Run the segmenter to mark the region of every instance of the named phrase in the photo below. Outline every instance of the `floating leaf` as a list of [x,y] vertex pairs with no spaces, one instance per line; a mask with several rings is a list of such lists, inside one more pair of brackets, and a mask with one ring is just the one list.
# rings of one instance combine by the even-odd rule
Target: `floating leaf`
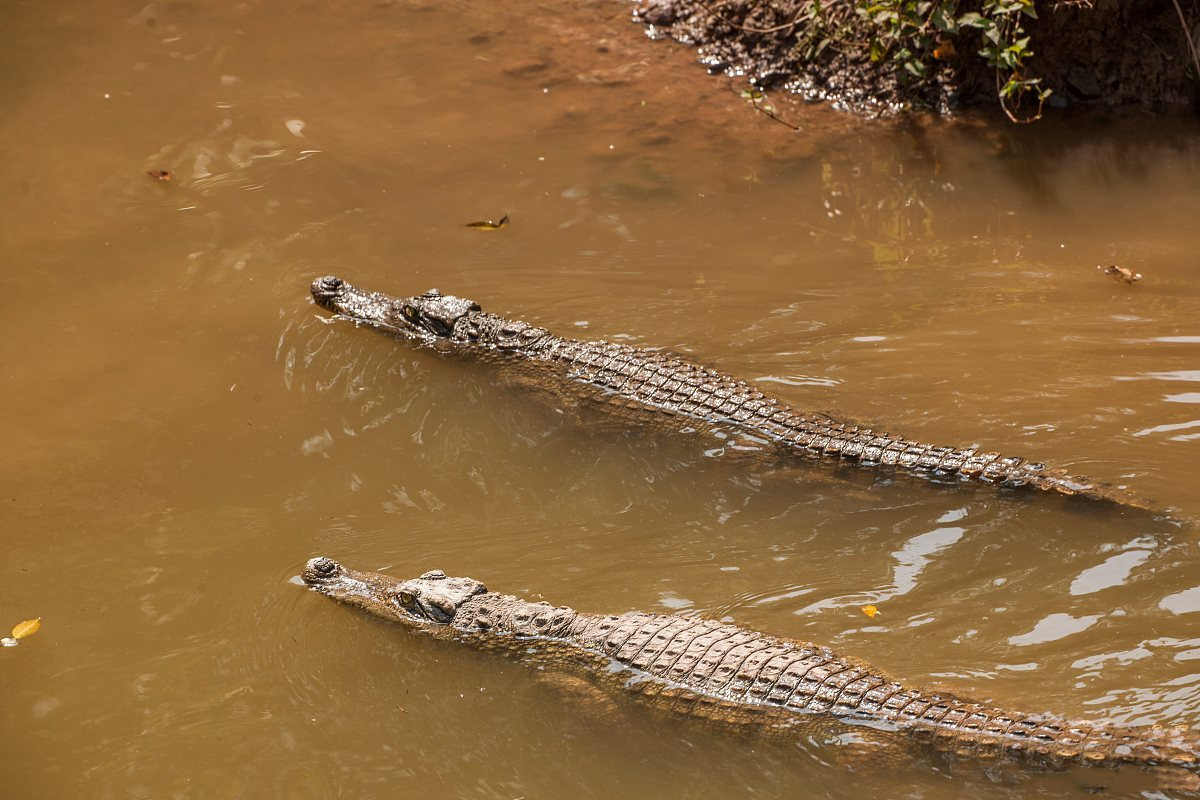
[[155,169],[151,170],[147,170],[147,174],[151,177],[162,182],[168,182],[172,181],[174,176],[172,172],[168,170]]
[[869,617],[873,618],[880,613],[876,606],[872,605],[866,605],[861,608],[862,612]]
[[509,221],[509,216],[506,214],[497,221],[486,220],[467,223],[465,227],[473,228],[483,230],[495,230],[505,227]]
[[41,625],[41,617],[33,619],[25,620],[16,624],[12,630],[12,637],[18,640],[32,635],[40,629]]
[[1135,273],[1130,269],[1116,265],[1111,265],[1107,267],[1101,266],[1096,267],[1107,275],[1112,277],[1116,280],[1131,284],[1142,279],[1141,273]]

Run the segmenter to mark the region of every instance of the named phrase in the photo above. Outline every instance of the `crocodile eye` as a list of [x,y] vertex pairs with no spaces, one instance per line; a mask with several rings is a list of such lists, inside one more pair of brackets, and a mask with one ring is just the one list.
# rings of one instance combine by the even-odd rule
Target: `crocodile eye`
[[411,592],[401,591],[398,596],[400,602],[404,605],[410,605],[415,601],[415,597]]
[[419,315],[414,307],[406,305],[402,309],[402,313],[405,318],[406,319],[411,322],[417,322]]

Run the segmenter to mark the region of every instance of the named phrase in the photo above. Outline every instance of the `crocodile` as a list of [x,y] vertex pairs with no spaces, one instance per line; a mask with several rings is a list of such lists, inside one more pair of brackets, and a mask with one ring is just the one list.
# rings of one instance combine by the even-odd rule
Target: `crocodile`
[[471,360],[523,366],[528,381],[552,397],[594,400],[593,406],[625,418],[650,420],[652,425],[677,431],[747,437],[753,447],[762,447],[784,456],[797,456],[849,465],[899,470],[942,482],[980,482],[1011,488],[1026,487],[1154,511],[1152,504],[1125,488],[1098,482],[1021,458],[975,448],[932,445],[873,430],[822,413],[802,412],[740,380],[666,352],[600,340],[584,341],[558,336],[544,328],[483,311],[477,302],[432,290],[416,296],[400,297],[359,289],[336,276],[324,276],[311,283],[311,295],[319,306],[356,322]]
[[999,759],[1060,769],[1076,764],[1106,767],[1135,766],[1154,769],[1162,782],[1181,787],[1200,787],[1200,741],[1189,730],[1155,725],[1130,727],[1100,722],[1071,721],[1053,715],[1018,713],[953,695],[908,687],[867,663],[811,643],[790,640],[700,617],[631,612],[618,615],[593,614],[489,591],[480,581],[433,570],[408,581],[371,571],[355,571],[323,555],[307,561],[300,578],[315,591],[390,621],[480,650],[502,653],[537,666],[539,674],[556,669],[575,674],[604,696],[628,695],[670,716],[777,739],[808,739],[821,731],[844,730],[879,733],[883,741],[981,759]]

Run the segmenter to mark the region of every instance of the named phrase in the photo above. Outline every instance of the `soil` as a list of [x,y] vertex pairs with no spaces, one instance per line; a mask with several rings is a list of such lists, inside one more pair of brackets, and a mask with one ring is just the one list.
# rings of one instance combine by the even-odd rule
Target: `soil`
[[[917,81],[887,59],[872,61],[865,35],[859,43],[841,41],[811,58],[804,26],[791,24],[813,0],[716,0],[702,4],[692,0],[641,0],[633,15],[653,37],[668,37],[698,47],[701,59],[711,70],[746,76],[757,88],[785,88],[812,100],[831,100],[837,106],[859,111],[887,111],[915,107],[948,112],[965,107],[998,104],[996,73],[977,52],[982,44],[977,32],[960,35],[954,48],[926,59],[926,78]],[[1187,22],[1187,33],[1172,0],[1086,0],[1046,2],[1036,0],[1037,19],[1025,21],[1034,54],[1029,64],[1028,77],[1039,77],[1052,94],[1046,102],[1046,111],[1073,106],[1135,106],[1163,110],[1197,105],[1198,86],[1187,36],[1200,44],[1200,0],[1179,0]],[[854,19],[854,0],[824,0],[826,13]],[[1032,115],[1034,109],[1025,107],[1017,115]]]

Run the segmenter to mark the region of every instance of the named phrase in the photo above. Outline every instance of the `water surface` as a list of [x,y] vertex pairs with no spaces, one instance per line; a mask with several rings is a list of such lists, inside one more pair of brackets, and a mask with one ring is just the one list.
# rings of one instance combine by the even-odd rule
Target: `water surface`
[[[43,631],[2,655],[4,795],[16,798],[328,797],[603,798],[631,797],[1057,797],[1097,786],[1142,789],[1138,775],[1090,771],[1050,774],[957,762],[857,760],[835,742],[767,746],[626,709],[618,718],[592,713],[519,665],[441,645],[359,616],[288,583],[310,555],[404,575],[442,567],[502,590],[595,611],[653,610],[719,616],[776,634],[826,643],[919,685],[938,684],[1017,708],[1135,723],[1200,724],[1200,580],[1194,534],[1135,511],[819,471],[781,476],[654,433],[584,428],[471,370],[328,317],[308,300],[310,279],[328,273],[403,295],[438,287],[565,334],[665,347],[751,380],[798,407],[831,411],[917,439],[988,446],[1128,485],[1166,505],[1200,516],[1200,351],[1197,204],[1200,140],[1190,122],[1057,120],[1026,129],[970,122],[864,122],[815,106],[780,104],[799,134],[753,112],[726,79],[707,76],[684,48],[643,39],[622,4],[279,3],[235,5],[15,2],[0,20],[3,259],[0,501],[6,506],[0,624],[41,615]],[[1101,277],[1095,266],[1118,263],[1146,276],[1132,288]],[[461,226],[506,213],[512,224],[488,233]]]

